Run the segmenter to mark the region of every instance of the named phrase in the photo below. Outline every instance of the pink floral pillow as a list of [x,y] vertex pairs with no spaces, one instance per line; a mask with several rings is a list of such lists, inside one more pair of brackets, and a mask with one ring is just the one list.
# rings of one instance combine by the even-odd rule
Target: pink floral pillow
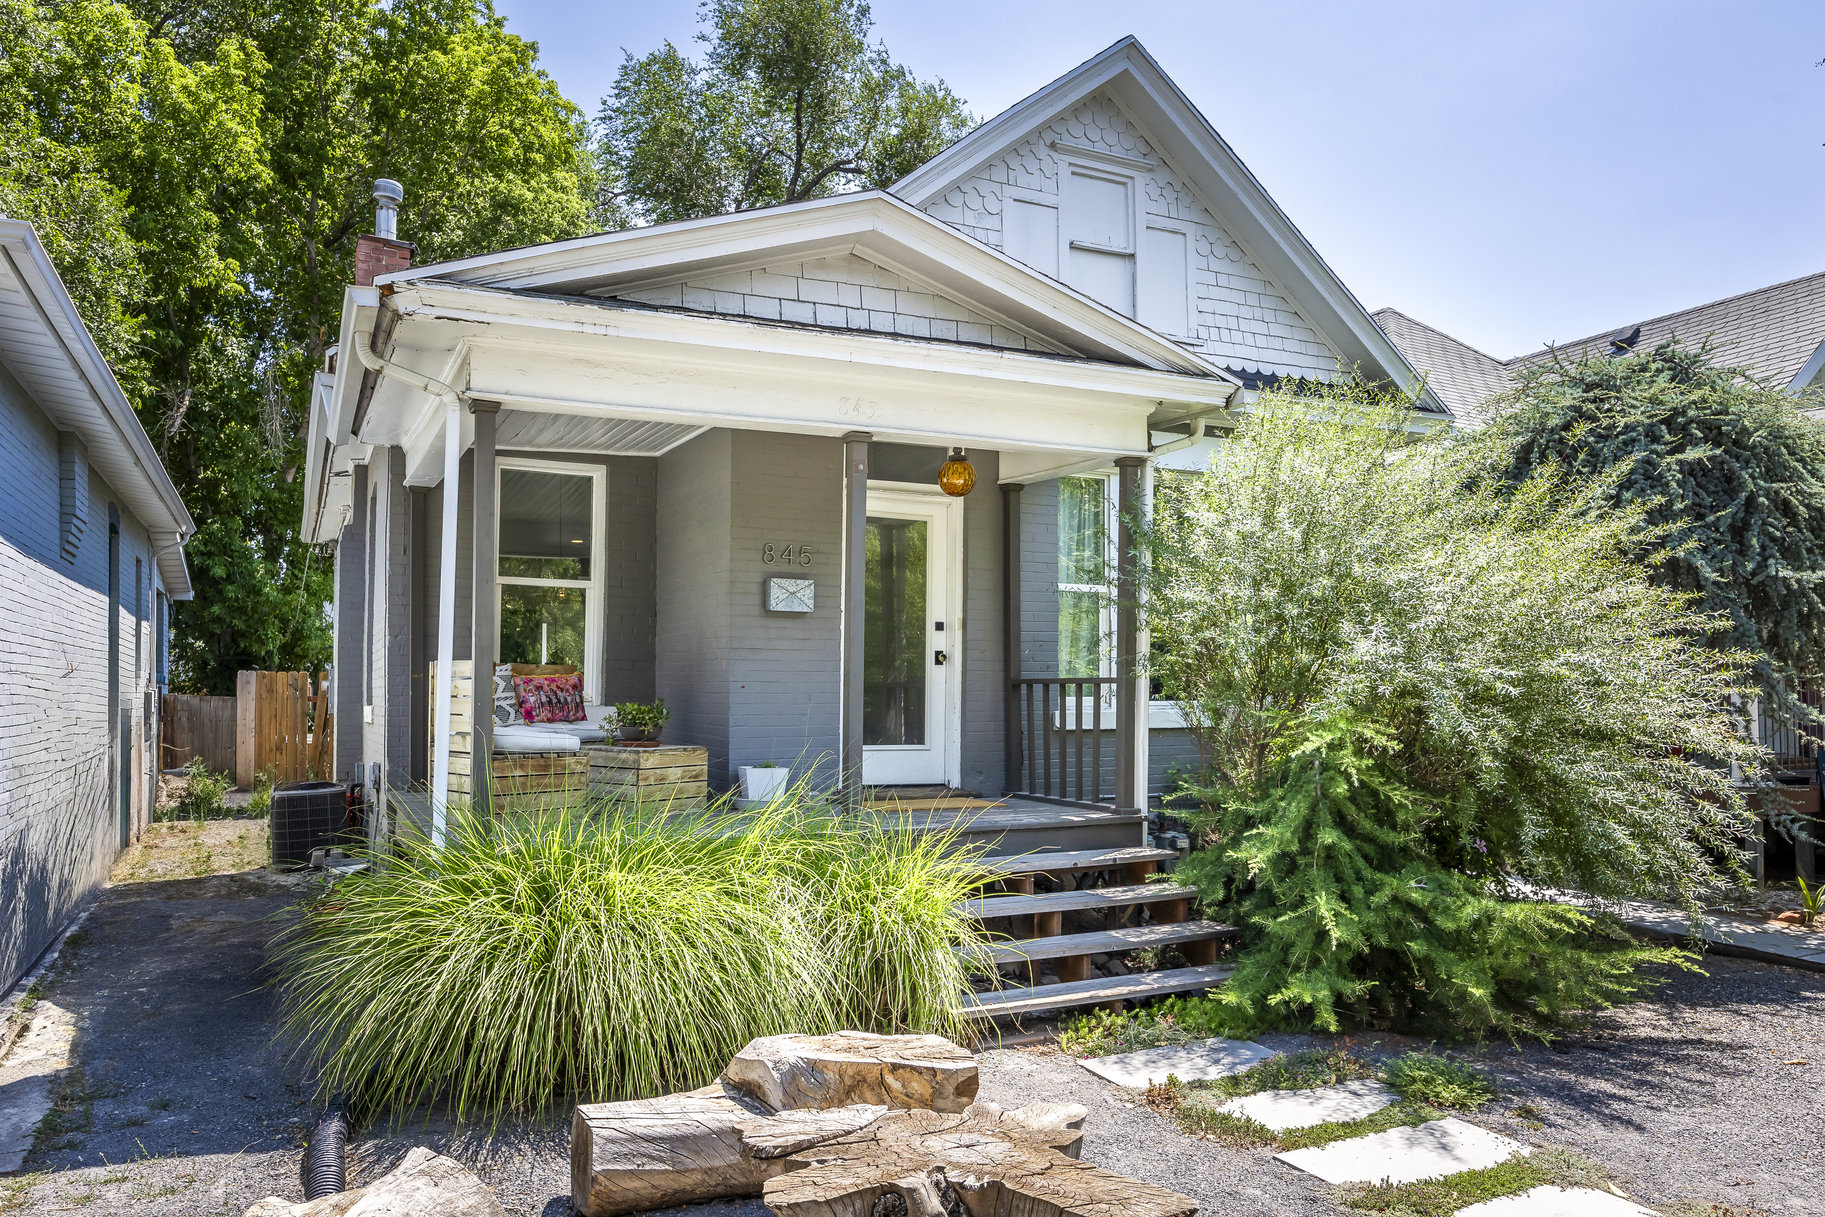
[[529,723],[580,722],[586,719],[581,674],[550,676],[513,677],[513,683],[522,717]]

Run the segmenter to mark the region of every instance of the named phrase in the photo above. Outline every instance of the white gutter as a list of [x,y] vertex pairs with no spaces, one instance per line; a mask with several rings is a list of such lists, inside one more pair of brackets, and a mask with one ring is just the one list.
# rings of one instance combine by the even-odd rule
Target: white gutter
[[[441,400],[445,409],[444,483],[442,505],[437,651],[437,676],[431,788],[432,825],[431,838],[434,848],[443,846],[447,816],[452,718],[457,541],[461,446],[461,395],[453,387],[374,354],[368,333],[359,330],[354,336],[354,347],[361,364],[373,372],[401,381]],[[486,772],[477,773],[472,763],[471,781],[487,780]],[[472,682],[472,702],[478,687]]]

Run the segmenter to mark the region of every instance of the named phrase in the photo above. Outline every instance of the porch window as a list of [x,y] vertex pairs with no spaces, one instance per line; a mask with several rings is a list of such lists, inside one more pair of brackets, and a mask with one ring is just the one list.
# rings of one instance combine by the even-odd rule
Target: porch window
[[572,664],[584,673],[586,691],[594,695],[598,667],[603,496],[603,469],[501,460],[497,493],[497,581],[499,597],[499,663]]
[[1058,480],[1058,674],[1064,678],[1089,678],[1108,674],[1109,668],[1104,640],[1111,635],[1107,615],[1112,596],[1109,581],[1110,508],[1106,479],[1098,477],[1068,477]]

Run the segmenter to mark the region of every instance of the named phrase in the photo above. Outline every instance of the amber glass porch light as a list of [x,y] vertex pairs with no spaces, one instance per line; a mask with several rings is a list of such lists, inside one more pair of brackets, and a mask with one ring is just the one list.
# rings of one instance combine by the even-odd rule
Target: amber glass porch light
[[954,448],[941,468],[938,477],[938,485],[945,494],[954,497],[963,497],[970,493],[976,482],[976,473],[962,448]]

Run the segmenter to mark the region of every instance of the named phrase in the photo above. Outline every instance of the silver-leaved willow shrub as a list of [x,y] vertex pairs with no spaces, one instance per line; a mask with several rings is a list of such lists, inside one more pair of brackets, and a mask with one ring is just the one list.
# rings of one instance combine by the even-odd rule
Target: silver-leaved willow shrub
[[1493,464],[1469,441],[1435,431],[1398,401],[1347,383],[1316,399],[1264,394],[1200,474],[1161,474],[1146,537],[1154,673],[1182,704],[1203,756],[1195,794],[1202,846],[1182,872],[1247,928],[1247,945],[1226,1000],[1259,1023],[1398,1025],[1461,1033],[1537,1031],[1634,992],[1639,964],[1671,957],[1631,946],[1600,919],[1537,900],[1539,887],[1576,890],[1602,900],[1649,895],[1695,908],[1708,890],[1738,880],[1748,814],[1739,782],[1764,773],[1766,754],[1741,729],[1751,657],[1699,645],[1712,623],[1645,576],[1648,530],[1640,513],[1606,509],[1603,485],[1577,486],[1547,470],[1512,488],[1476,473]]

